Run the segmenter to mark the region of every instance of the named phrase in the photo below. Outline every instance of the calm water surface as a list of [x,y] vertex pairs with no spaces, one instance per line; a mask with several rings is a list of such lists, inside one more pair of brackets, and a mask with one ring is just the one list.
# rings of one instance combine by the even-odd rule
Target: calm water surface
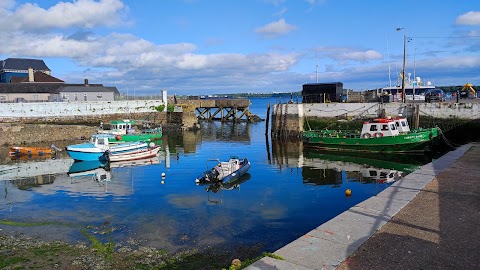
[[[261,251],[274,251],[351,207],[388,187],[390,183],[429,160],[423,157],[417,160],[404,161],[401,156],[342,156],[337,153],[327,153],[305,150],[299,142],[265,142],[265,122],[250,124],[243,123],[238,125],[217,123],[203,124],[200,132],[166,136],[161,143],[163,149],[158,159],[142,163],[105,166],[97,163],[75,163],[64,153],[57,159],[34,160],[10,162],[8,158],[3,158],[0,173],[0,220],[27,222],[52,222],[47,225],[27,228],[0,225],[1,232],[35,234],[50,239],[69,241],[87,241],[81,230],[85,230],[100,237],[111,237],[117,242],[124,244],[133,243],[151,246],[171,251],[183,249],[208,247],[230,249],[246,246],[256,246]],[[238,183],[215,187],[207,192],[208,186],[195,184],[195,178],[206,169],[206,160],[210,158],[228,159],[232,155],[249,158],[252,168]],[[280,99],[252,99],[251,110],[265,119],[267,103],[274,103]],[[344,196],[347,189],[353,190],[350,197]],[[105,235],[101,233],[107,229],[113,229],[112,233]],[[7,171],[7,166],[17,167]]]

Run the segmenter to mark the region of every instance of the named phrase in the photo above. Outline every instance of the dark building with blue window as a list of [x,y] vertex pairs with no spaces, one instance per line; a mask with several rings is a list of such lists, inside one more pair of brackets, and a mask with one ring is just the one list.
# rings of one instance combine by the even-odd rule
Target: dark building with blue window
[[51,75],[51,71],[46,65],[43,60],[35,59],[13,58],[8,58],[4,60],[0,60],[0,83],[11,83],[22,78],[28,78],[32,76],[34,72],[41,72],[47,75]]

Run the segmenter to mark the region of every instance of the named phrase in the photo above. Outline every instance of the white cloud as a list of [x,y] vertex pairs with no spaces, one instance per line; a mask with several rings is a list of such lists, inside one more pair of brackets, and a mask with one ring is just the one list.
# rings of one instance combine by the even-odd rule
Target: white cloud
[[270,38],[276,37],[290,32],[296,29],[298,27],[289,24],[284,21],[286,20],[282,18],[275,22],[272,22],[264,26],[260,27],[255,30],[255,32],[263,36],[263,37]]
[[326,2],[326,0],[305,0],[307,3],[311,5],[322,4]]
[[480,12],[472,11],[471,11],[457,17],[456,22],[457,25],[480,25]]
[[340,62],[355,61],[362,62],[366,62],[375,60],[379,60],[383,59],[383,55],[375,50],[358,50],[349,48],[341,47],[319,47],[321,48],[316,48],[316,52],[320,55],[324,57],[330,58]]
[[98,1],[90,0],[78,0],[73,2],[60,2],[48,9],[41,8],[36,4],[28,3],[18,6],[14,11],[12,4],[8,10],[4,9],[0,17],[0,29],[4,31],[19,30],[23,31],[44,30],[75,27],[86,28],[92,28],[98,26],[111,26],[123,23],[122,12],[127,12],[126,6],[119,0],[102,0]]

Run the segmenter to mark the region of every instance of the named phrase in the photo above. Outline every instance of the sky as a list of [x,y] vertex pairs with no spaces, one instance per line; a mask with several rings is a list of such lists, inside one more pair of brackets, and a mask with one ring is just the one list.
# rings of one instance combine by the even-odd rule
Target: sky
[[45,0],[31,1],[0,0],[0,59],[13,58],[25,58],[42,59],[51,70],[53,76],[69,83],[83,83],[84,79],[106,86],[115,86],[124,95],[158,95],[164,89],[171,95],[194,95],[213,94],[291,92],[301,91],[303,83],[343,82],[344,89],[359,91],[396,85],[402,69],[404,43],[406,50],[406,72],[412,78],[419,77],[425,85],[428,81],[437,86],[473,84],[480,85],[480,0],[445,1],[431,0],[226,0],[92,0],[59,1]]

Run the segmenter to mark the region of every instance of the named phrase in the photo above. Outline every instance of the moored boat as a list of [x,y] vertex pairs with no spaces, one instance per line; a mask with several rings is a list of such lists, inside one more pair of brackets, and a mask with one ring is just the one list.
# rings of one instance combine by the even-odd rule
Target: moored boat
[[410,130],[406,118],[378,118],[363,123],[362,131],[330,130],[311,130],[303,132],[303,141],[306,146],[319,148],[322,149],[371,152],[422,152],[430,150],[434,139],[438,137],[440,130],[436,127],[434,128]]
[[161,126],[153,128],[142,128],[137,132],[133,126],[135,123],[135,121],[126,119],[122,120],[115,120],[110,122],[111,129],[105,130],[102,128],[97,132],[100,134],[109,134],[114,136],[110,137],[109,140],[110,143],[120,143],[138,141],[147,141],[158,140],[162,138],[163,131]]
[[98,160],[104,157],[104,155],[107,150],[112,154],[133,151],[147,148],[148,144],[144,141],[140,141],[117,144],[110,144],[108,140],[115,135],[107,134],[93,134],[89,142],[73,145],[69,145],[66,149],[69,155],[75,160],[79,161]]
[[[238,178],[246,173],[250,168],[250,163],[247,158],[238,158],[234,157],[225,162],[222,162],[218,159],[211,159],[207,160],[207,170],[198,177],[196,179],[196,183],[205,183],[219,181],[228,182]],[[212,161],[218,164],[209,169],[209,161],[212,162]]]
[[120,153],[113,153],[113,154],[108,151],[106,153],[106,158],[109,162],[128,161],[134,160],[143,159],[154,157],[159,153],[160,147],[158,146],[153,146],[155,147],[150,147],[146,149],[143,149],[132,151]]
[[20,146],[16,146],[14,147],[10,147],[9,155],[11,156],[18,155],[34,155],[39,156],[55,154],[55,150],[53,146],[49,148],[45,147],[30,147],[24,146],[26,147]]

